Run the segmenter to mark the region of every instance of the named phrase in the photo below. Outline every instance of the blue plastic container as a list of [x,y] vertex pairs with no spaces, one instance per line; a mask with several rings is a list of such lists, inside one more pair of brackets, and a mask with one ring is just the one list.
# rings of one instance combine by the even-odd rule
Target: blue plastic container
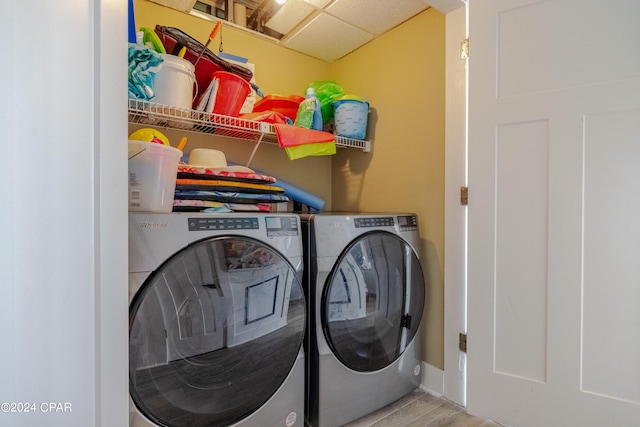
[[134,12],[133,0],[129,0],[128,3],[128,43],[136,43],[136,32]]
[[336,135],[356,139],[365,139],[368,119],[369,107],[369,103],[363,98],[350,95],[346,95],[332,103],[334,110],[334,118],[336,131]]

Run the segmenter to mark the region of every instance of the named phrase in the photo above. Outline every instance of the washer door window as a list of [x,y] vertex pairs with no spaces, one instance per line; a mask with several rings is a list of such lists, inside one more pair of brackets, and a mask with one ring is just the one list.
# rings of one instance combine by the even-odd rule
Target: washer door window
[[204,240],[194,244],[173,256],[145,281],[130,307],[130,393],[135,404],[144,415],[161,426],[225,426],[241,420],[258,409],[279,389],[298,358],[305,328],[305,304],[302,289],[293,267],[276,251],[255,240],[241,237],[224,237]]
[[382,231],[375,231],[364,235],[350,244],[341,255],[329,277],[322,296],[322,323],[327,341],[336,357],[346,366],[357,371],[366,372],[379,370],[389,365],[402,354],[416,334],[422,315],[424,299],[424,281],[419,260],[410,246],[396,235]]

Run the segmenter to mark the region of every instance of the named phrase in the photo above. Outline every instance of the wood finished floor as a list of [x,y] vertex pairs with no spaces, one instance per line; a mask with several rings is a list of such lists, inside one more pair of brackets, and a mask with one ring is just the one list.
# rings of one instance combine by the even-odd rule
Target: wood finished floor
[[463,408],[442,397],[436,397],[420,389],[418,389],[403,398],[377,411],[343,426],[344,427],[461,427],[502,427],[498,424],[489,420],[484,420],[467,414]]

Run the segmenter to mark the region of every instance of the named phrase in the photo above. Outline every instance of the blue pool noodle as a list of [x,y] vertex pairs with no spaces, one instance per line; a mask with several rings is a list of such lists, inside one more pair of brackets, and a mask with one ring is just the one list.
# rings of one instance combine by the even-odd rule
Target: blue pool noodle
[[306,205],[310,208],[316,211],[321,211],[324,205],[324,200],[297,187],[296,187],[277,178],[276,179],[275,185],[280,187],[284,189],[284,194],[288,197],[292,199],[302,203]]
[[[284,189],[284,194],[288,197],[304,204],[310,208],[318,212],[322,211],[324,204],[324,200],[299,188],[277,178],[274,185],[278,186]],[[252,168],[257,174],[268,175],[263,172],[261,172]]]

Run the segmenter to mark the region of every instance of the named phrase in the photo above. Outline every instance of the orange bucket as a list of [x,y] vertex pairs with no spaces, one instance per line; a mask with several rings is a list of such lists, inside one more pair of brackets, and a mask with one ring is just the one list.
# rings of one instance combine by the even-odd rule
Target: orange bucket
[[235,74],[224,71],[217,71],[212,74],[212,79],[218,78],[219,82],[214,105],[213,113],[230,116],[238,117],[241,109],[247,97],[251,91],[250,85],[247,81]]

